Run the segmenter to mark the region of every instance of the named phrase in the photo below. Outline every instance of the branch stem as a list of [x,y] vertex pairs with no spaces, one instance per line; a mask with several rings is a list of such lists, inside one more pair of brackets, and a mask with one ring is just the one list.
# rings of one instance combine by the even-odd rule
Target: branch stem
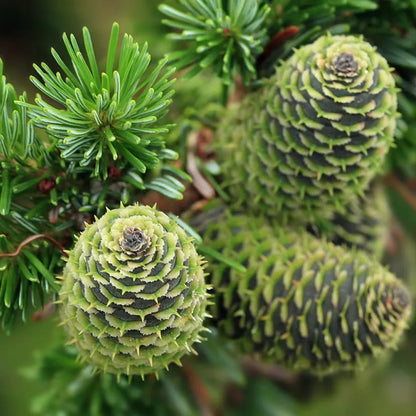
[[38,234],[29,237],[22,241],[17,248],[15,252],[11,253],[0,253],[0,258],[7,257],[14,257],[18,256],[21,252],[21,251],[25,246],[34,241],[40,239],[45,239],[52,242],[54,244],[59,248],[63,255],[67,256],[68,258],[68,255],[64,248],[58,241],[51,237],[45,234]]
[[393,188],[414,210],[416,210],[416,196],[409,188],[406,184],[399,180],[398,176],[392,173],[385,176],[384,180],[386,184]]
[[189,383],[189,385],[195,397],[200,408],[201,414],[203,416],[214,416],[214,413],[209,406],[210,398],[208,390],[192,367],[188,364],[184,364],[183,369]]

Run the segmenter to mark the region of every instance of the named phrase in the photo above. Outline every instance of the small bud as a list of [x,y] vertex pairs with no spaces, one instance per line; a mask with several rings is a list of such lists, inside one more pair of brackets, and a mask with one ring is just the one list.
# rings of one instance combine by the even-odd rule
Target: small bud
[[56,185],[55,179],[51,178],[45,178],[47,179],[43,179],[38,183],[37,188],[40,192],[44,194],[48,194]]
[[123,172],[123,171],[116,166],[115,165],[112,165],[108,166],[108,177],[113,180],[118,180],[121,176]]

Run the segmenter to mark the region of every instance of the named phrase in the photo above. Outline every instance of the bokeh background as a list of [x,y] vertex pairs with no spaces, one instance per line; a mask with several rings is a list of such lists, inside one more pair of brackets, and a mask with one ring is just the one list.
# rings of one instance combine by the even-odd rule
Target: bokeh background
[[[4,63],[4,70],[9,82],[13,83],[18,93],[24,90],[28,91],[29,99],[33,99],[35,93],[28,76],[35,73],[31,64],[44,61],[53,67],[50,46],[63,52],[62,32],[73,33],[80,39],[82,27],[88,26],[96,48],[96,56],[103,59],[112,23],[118,21],[121,33],[129,33],[139,42],[147,41],[153,58],[159,58],[170,49],[171,45],[165,38],[165,33],[157,7],[160,1],[142,0],[76,0],[68,1],[36,0],[18,1],[0,0],[0,56]],[[277,416],[310,416],[343,415],[389,416],[393,415],[412,416],[416,414],[416,329],[414,323],[398,352],[393,355],[390,360],[356,377],[346,376],[328,380],[311,379],[307,388],[300,389],[283,387],[284,399],[288,402],[284,415],[281,411]],[[26,416],[30,414],[31,400],[47,387],[36,384],[25,376],[37,351],[53,343],[60,334],[53,317],[46,320],[18,325],[10,336],[0,332],[0,416]],[[385,261],[401,277],[416,281],[416,214],[393,189],[389,189],[391,205],[398,219],[396,228],[401,236],[394,249]]]

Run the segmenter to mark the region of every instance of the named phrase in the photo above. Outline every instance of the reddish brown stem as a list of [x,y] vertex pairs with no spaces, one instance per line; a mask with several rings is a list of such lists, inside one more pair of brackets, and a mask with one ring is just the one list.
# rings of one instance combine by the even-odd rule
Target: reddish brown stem
[[183,369],[189,383],[189,385],[197,401],[200,408],[201,414],[203,416],[214,416],[214,413],[209,406],[210,400],[209,392],[192,367],[188,364],[184,364]]
[[32,315],[32,320],[33,322],[42,321],[47,319],[51,316],[52,316],[55,310],[55,306],[54,302],[51,301],[46,304],[43,308],[34,313],[33,317]]
[[189,148],[187,156],[187,170],[193,179],[193,184],[200,194],[206,199],[212,199],[215,195],[215,191],[209,182],[205,178],[198,168],[196,160],[196,152],[198,141],[198,132],[194,131],[190,133],[188,138]]
[[385,183],[393,188],[415,211],[416,209],[416,196],[409,188],[406,183],[401,182],[398,177],[394,174],[388,174],[385,178]]
[[269,55],[289,39],[294,36],[299,32],[299,28],[296,26],[290,26],[285,29],[281,31],[274,35],[266,45],[264,49],[264,53],[265,55]]
[[289,39],[294,36],[299,32],[299,28],[296,26],[290,26],[285,29],[279,32],[272,37],[265,46],[262,54],[258,58],[258,63],[261,63],[277,49],[282,45]]
[[54,244],[59,248],[63,255],[68,256],[64,248],[58,241],[51,237],[47,235],[43,234],[38,234],[29,237],[22,241],[17,248],[15,252],[11,253],[0,253],[0,258],[5,257],[14,257],[18,256],[23,248],[30,243],[36,240],[41,239],[45,239],[50,241]]
[[255,375],[260,376],[266,377],[288,386],[296,384],[299,380],[299,373],[288,370],[276,365],[264,364],[250,357],[245,357],[243,360],[243,367],[247,372]]

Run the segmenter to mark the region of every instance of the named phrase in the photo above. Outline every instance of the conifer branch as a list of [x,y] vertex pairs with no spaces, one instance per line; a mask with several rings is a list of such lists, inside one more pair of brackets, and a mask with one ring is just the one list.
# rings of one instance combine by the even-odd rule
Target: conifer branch
[[178,69],[191,68],[185,77],[191,77],[207,67],[211,67],[225,85],[229,85],[239,72],[246,84],[256,78],[255,59],[261,52],[266,39],[265,21],[270,12],[270,7],[261,0],[248,0],[243,2],[236,0],[193,0],[189,1],[179,0],[181,7],[176,8],[163,4],[158,9],[168,17],[161,22],[181,33],[172,33],[168,36],[172,39],[186,44],[185,48],[171,54],[170,58],[176,65]]

